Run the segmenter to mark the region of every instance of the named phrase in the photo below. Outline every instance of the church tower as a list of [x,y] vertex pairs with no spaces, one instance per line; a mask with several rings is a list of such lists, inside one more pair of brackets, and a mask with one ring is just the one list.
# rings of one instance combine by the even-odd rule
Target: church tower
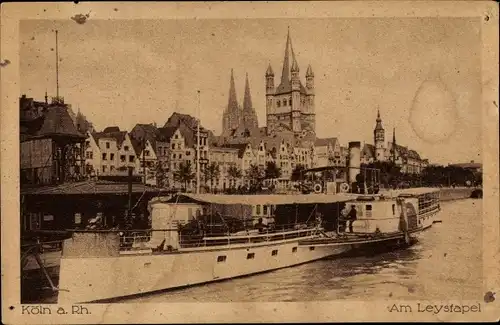
[[382,121],[380,117],[380,111],[378,110],[377,114],[376,125],[374,131],[375,156],[375,160],[379,161],[383,161],[385,157],[385,149],[384,145],[385,137],[385,133],[384,129],[382,125]]
[[254,108],[253,108],[250,90],[249,82],[248,77],[248,73],[246,74],[245,89],[243,105],[242,118],[243,128],[253,134],[258,131],[258,121],[256,113]]
[[265,75],[266,79],[266,110],[267,132],[269,135],[284,131],[291,132],[297,136],[301,136],[307,133],[315,133],[314,94],[314,77],[312,69],[309,65],[306,75],[306,82],[307,88],[303,86],[299,75],[300,69],[293,49],[290,34],[288,30],[283,63],[281,78],[279,85],[275,89],[274,82],[274,72],[269,64]]
[[310,126],[310,128],[315,132],[315,95],[314,78],[314,74],[311,65],[309,65],[306,72],[306,87],[307,93],[305,105],[305,111],[306,115],[305,117],[306,121]]
[[274,72],[270,64],[269,64],[265,75],[266,79],[266,124],[269,129],[269,125],[275,125],[276,121],[274,119],[275,115],[274,102],[274,95],[275,91],[274,78]]
[[292,54],[291,79],[291,86],[292,90],[291,101],[292,123],[292,128],[293,132],[297,134],[301,132],[301,105],[300,86],[301,86],[299,74],[299,68],[294,54],[292,45],[290,39],[290,47]]
[[229,95],[228,104],[223,114],[223,136],[229,136],[236,129],[237,129],[240,124],[241,118],[241,114],[236,95],[235,81],[234,80],[233,69],[231,69],[230,86],[229,91]]

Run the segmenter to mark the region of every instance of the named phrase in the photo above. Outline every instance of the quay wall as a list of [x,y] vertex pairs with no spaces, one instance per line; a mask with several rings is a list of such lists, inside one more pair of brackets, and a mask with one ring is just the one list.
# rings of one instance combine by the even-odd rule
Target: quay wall
[[472,193],[475,189],[475,188],[460,187],[457,187],[453,188],[441,188],[440,191],[440,200],[443,201],[448,201],[464,199],[470,198]]

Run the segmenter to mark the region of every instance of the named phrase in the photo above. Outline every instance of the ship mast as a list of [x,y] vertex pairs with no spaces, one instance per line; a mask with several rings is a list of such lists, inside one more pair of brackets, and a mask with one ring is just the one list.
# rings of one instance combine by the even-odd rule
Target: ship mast
[[200,114],[200,90],[198,90],[198,99],[197,122],[197,149],[196,170],[196,194],[199,194],[200,188]]
[[58,30],[55,30],[56,44],[56,97],[58,101],[59,99],[59,86],[58,71],[59,73],[58,64],[59,60],[58,55]]

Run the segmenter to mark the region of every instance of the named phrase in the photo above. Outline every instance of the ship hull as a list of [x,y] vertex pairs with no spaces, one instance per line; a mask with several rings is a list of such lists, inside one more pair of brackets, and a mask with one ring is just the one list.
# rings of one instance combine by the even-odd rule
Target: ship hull
[[159,254],[135,255],[112,257],[80,258],[61,258],[58,303],[73,303],[94,302],[131,296],[234,278],[279,269],[309,262],[344,253],[351,249],[350,245],[344,245],[325,247],[300,247],[297,240],[286,242],[269,244],[256,247],[246,247],[218,249],[205,249],[196,251]]

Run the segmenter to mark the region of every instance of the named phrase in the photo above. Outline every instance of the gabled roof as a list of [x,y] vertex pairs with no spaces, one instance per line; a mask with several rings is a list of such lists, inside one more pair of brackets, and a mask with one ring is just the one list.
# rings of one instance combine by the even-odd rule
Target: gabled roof
[[163,127],[158,129],[159,137],[158,139],[159,141],[170,142],[170,140],[174,134],[177,129],[177,127]]
[[238,151],[238,158],[242,158],[246,150],[249,143],[236,143],[234,144],[225,144],[220,147],[223,148],[228,148],[237,149]]
[[329,145],[334,146],[335,144],[338,140],[336,137],[333,137],[329,138],[317,138],[314,143],[315,146],[327,146]]
[[[126,131],[118,131],[104,132],[105,131],[101,132],[92,133],[92,136],[95,140],[98,146],[99,144],[99,139],[112,139],[116,141],[118,147],[121,147],[126,137],[127,133]],[[107,128],[104,130],[117,130],[114,128]]]
[[77,130],[68,112],[67,106],[56,104],[54,105],[49,105],[45,113],[37,119],[29,121],[21,121],[22,131],[25,131],[25,139],[36,138],[67,137],[77,140],[84,139],[87,137],[79,132]]

